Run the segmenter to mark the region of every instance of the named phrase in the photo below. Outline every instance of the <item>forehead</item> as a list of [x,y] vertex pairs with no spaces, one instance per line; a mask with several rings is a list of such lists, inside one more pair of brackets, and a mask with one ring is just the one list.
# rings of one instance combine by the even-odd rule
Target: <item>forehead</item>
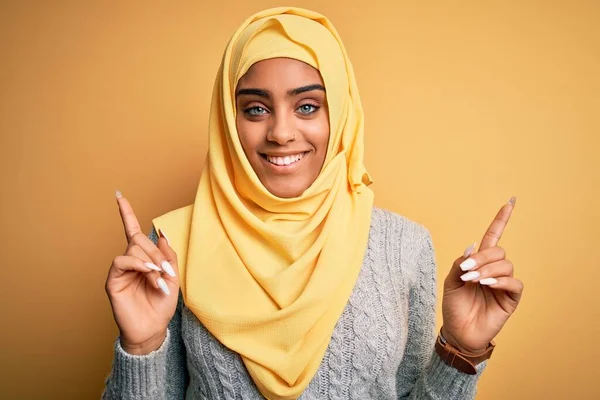
[[252,65],[245,74],[240,79],[237,85],[238,88],[247,87],[275,88],[279,87],[288,89],[316,83],[323,84],[322,78],[318,70],[307,64],[301,61],[289,58],[272,58],[274,59],[262,60]]

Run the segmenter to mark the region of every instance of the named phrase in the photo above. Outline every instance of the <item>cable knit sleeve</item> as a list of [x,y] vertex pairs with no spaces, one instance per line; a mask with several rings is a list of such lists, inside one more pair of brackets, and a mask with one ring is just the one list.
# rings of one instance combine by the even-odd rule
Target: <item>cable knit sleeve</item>
[[[139,356],[126,353],[121,347],[119,338],[115,341],[114,358],[111,372],[106,381],[106,386],[102,396],[102,400],[137,400],[145,399],[168,400],[184,399],[188,380],[188,374],[186,366],[186,353],[181,334],[181,312],[183,304],[180,294],[176,311],[168,326],[167,335],[161,347],[148,355]],[[155,230],[148,236],[155,244],[158,239]]]
[[437,334],[435,325],[436,291],[436,272],[435,255],[430,234],[425,228],[419,227],[415,235],[415,241],[422,248],[413,264],[417,266],[414,282],[410,289],[409,298],[408,329],[407,343],[404,356],[397,373],[397,390],[398,398],[403,399],[462,400],[475,398],[477,382],[485,366],[485,362],[477,366],[478,375],[471,375],[465,374],[445,364],[433,349]]

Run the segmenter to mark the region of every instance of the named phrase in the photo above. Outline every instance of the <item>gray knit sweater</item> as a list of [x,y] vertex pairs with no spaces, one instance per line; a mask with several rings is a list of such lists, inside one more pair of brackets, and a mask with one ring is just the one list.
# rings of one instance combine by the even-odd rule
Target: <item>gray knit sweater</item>
[[[434,351],[435,331],[436,280],[435,258],[430,236],[425,228],[403,217],[377,208],[373,210],[367,249],[359,276],[348,302],[334,329],[330,343],[318,371],[299,399],[474,399],[478,379],[485,367],[485,362],[477,366],[478,374],[473,376],[462,373],[446,365]],[[143,356],[130,355],[121,348],[119,340],[116,341],[112,368],[102,399],[262,399],[239,356],[218,342],[183,303],[181,298],[168,330],[166,340],[158,350]],[[151,239],[156,242],[156,233],[152,231]]]

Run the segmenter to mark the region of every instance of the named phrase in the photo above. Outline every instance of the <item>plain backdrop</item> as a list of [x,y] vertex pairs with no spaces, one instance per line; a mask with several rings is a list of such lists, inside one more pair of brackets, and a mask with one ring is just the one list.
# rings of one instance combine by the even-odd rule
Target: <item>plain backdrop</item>
[[[596,1],[361,1],[308,0],[285,2],[322,12],[338,27],[354,66],[366,114],[366,164],[375,181],[376,204],[424,224],[432,233],[437,253],[439,288],[453,260],[474,240],[479,240],[499,207],[513,195],[518,197],[516,210],[501,242],[526,287],[522,304],[497,339],[497,348],[479,385],[478,399],[600,399],[598,380],[600,306],[598,285],[600,225],[600,3]],[[0,397],[4,399],[98,399],[110,368],[117,331],[103,287],[110,261],[124,250],[125,241],[113,194],[118,188],[130,199],[146,231],[153,217],[193,202],[207,146],[207,119],[213,82],[227,41],[238,25],[252,13],[281,3],[273,1],[164,2],[68,1],[0,1],[0,143],[2,280],[0,286],[1,328]]]

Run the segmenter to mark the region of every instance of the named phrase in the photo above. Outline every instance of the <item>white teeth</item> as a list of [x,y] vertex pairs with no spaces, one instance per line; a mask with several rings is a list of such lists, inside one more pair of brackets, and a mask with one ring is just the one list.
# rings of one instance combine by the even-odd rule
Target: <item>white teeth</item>
[[279,166],[286,166],[294,163],[302,159],[305,153],[300,153],[300,154],[289,156],[281,157],[277,157],[266,155],[267,160],[272,163]]

